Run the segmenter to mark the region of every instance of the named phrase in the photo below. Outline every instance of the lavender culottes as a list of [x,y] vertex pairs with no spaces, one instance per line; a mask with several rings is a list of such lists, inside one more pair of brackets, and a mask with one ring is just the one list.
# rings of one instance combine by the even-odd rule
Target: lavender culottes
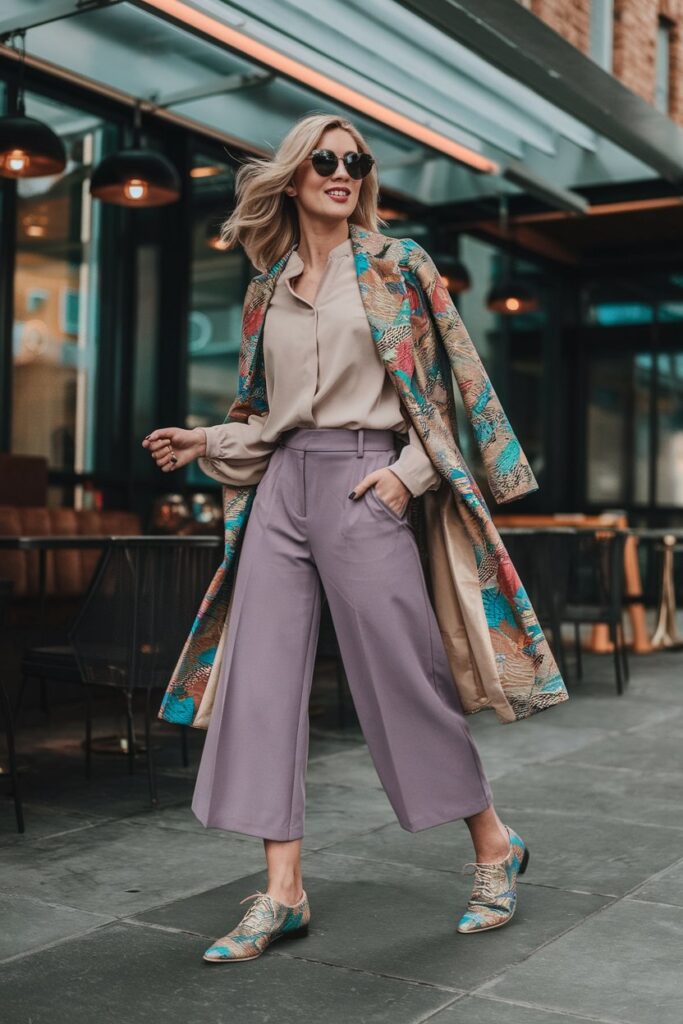
[[309,737],[308,707],[319,629],[322,585],[326,595],[355,709],[378,776],[401,826],[410,833],[475,814],[492,804],[492,794],[457,694],[428,592],[415,537],[406,515],[398,516],[378,497],[372,486],[357,500],[347,496],[365,475],[393,463],[397,458],[392,430],[297,427],[282,434],[257,489],[243,537],[217,689],[197,778],[191,810],[203,825],[278,840],[298,839],[304,835],[305,787]]

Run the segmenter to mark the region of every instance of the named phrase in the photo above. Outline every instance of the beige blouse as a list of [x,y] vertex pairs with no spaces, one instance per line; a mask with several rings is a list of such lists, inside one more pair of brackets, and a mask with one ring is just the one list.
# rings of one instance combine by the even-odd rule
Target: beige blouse
[[[231,487],[259,483],[282,431],[298,426],[314,428],[388,429],[406,435],[406,424],[401,411],[401,404],[374,343],[359,290],[350,237],[330,251],[313,304],[302,297],[293,288],[292,279],[301,273],[305,265],[295,247],[279,277],[266,313],[263,329],[263,350],[269,412],[264,415],[252,414],[245,423],[232,422],[206,427],[206,456],[198,460],[199,467],[209,476]],[[440,479],[411,424],[407,430],[409,443],[402,448],[398,459],[389,467],[415,496],[439,486]]]

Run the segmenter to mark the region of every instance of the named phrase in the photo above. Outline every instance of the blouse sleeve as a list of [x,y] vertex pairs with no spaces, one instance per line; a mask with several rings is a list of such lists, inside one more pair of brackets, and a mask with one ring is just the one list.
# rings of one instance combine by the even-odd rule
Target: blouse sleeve
[[423,446],[418,434],[412,425],[408,429],[409,443],[403,446],[398,459],[389,467],[410,491],[413,496],[419,496],[427,490],[437,490],[442,478],[433,465]]
[[201,428],[206,434],[206,455],[197,459],[200,469],[207,475],[222,484],[237,487],[257,484],[264,474],[277,442],[262,442],[261,436],[267,415],[251,414],[245,422],[234,421]]

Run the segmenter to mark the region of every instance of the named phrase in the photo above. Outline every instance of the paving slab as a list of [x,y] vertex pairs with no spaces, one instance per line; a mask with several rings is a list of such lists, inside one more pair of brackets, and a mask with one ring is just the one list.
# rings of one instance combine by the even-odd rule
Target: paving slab
[[626,900],[621,900],[580,924],[521,963],[508,969],[501,978],[488,985],[483,993],[542,1005],[555,1010],[636,1024],[680,1024],[683,1001],[683,973],[681,969],[681,951],[683,947],[683,920],[679,908],[659,906],[654,913],[652,905]]
[[[327,963],[458,990],[470,990],[511,963],[524,959],[534,950],[606,904],[606,898],[526,885],[515,918],[504,928],[486,934],[486,957],[482,956],[482,935],[460,935],[454,930],[471,890],[471,878],[460,878],[407,865],[386,864],[323,852],[308,852],[302,858],[304,885],[311,905],[312,917],[306,942],[297,946],[297,954]],[[199,894],[137,915],[137,920],[199,933],[212,940],[236,924],[248,907],[238,900],[267,886],[266,872],[260,872],[209,893]]]
[[23,803],[25,831],[21,834],[17,830],[13,803],[8,800],[0,805],[0,849],[4,846],[30,843],[38,838],[43,838],[100,823],[104,820],[103,816],[75,811],[63,812],[57,807],[47,807],[43,805]]
[[17,895],[0,895],[0,919],[2,923],[0,930],[0,962],[51,944],[60,939],[71,938],[101,926],[114,918],[105,914],[95,914],[51,904]]
[[114,822],[67,833],[61,836],[37,840],[29,845],[6,847],[0,859],[0,892],[23,895],[87,911],[123,916],[174,898],[218,885],[238,877],[253,869],[254,851],[243,843],[228,843],[209,835],[202,836],[152,827],[134,827],[124,822]]
[[428,1024],[519,1024],[574,1024],[593,1024],[602,1018],[578,1016],[573,1013],[560,1012],[534,1007],[527,1003],[516,1003],[477,996],[465,995],[454,1002],[449,1006],[430,1017]]
[[656,775],[683,774],[683,716],[677,716],[672,720],[667,720],[654,726],[648,726],[605,738],[562,755],[563,760],[606,767],[621,768]]
[[318,1024],[325,1020],[340,1024],[415,1024],[453,1000],[454,994],[396,979],[309,961],[300,954],[307,939],[282,939],[258,959],[241,963],[209,964],[200,959],[205,943],[195,936],[118,922],[85,937],[0,966],[0,980],[5,1018],[13,1024],[146,1024],[165,1020],[188,1024],[262,1024],[271,1020],[284,1024]]
[[[514,827],[528,844],[530,855],[527,871],[518,880],[519,886],[537,885],[616,896],[623,895],[650,876],[677,861],[682,853],[683,841],[678,830],[611,821],[608,828],[600,819],[587,817],[579,822],[572,816],[525,810],[508,813],[504,805],[498,805],[498,811],[503,821]],[[475,859],[468,829],[463,822],[444,824],[412,834],[392,824],[365,835],[340,840],[325,847],[326,852],[368,859],[381,863],[410,864],[428,869],[460,873],[464,864]]]
[[[679,859],[666,870],[659,872],[645,882],[631,893],[629,897],[636,900],[667,904],[678,907],[683,907],[683,859]],[[656,909],[652,907],[652,913],[657,914]],[[679,848],[679,853],[683,851]]]
[[665,784],[659,777],[630,770],[590,765],[560,759],[540,765],[527,766],[497,778],[493,791],[495,804],[509,809],[508,813],[539,808],[553,809],[557,814],[570,814],[581,820],[587,818],[619,820],[672,828],[683,829],[683,774],[667,776]]

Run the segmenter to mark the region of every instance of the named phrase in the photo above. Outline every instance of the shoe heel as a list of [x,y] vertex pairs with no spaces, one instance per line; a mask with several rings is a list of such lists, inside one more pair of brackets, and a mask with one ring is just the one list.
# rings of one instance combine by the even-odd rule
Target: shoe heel
[[523,875],[526,870],[529,860],[529,850],[526,846],[524,852],[518,873]]
[[308,922],[298,928],[284,933],[288,937],[292,937],[296,938],[305,937],[308,933],[309,927]]

